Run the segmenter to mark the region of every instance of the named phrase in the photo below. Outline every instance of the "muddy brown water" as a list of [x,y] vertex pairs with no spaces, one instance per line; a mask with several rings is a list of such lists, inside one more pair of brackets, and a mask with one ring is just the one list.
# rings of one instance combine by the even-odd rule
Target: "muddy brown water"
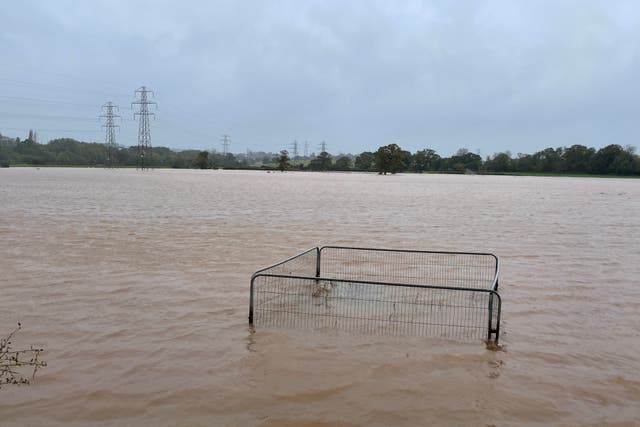
[[[96,426],[219,426],[604,425],[640,425],[640,180],[421,175],[378,176],[373,174],[273,173],[237,171],[198,171],[13,168],[0,170],[0,328],[7,333],[19,320],[24,326],[13,345],[44,347],[48,365],[30,386],[0,388],[0,426]],[[502,258],[503,351],[488,351],[482,343],[281,329],[248,329],[247,318],[249,276],[255,269],[319,244],[494,252]]]

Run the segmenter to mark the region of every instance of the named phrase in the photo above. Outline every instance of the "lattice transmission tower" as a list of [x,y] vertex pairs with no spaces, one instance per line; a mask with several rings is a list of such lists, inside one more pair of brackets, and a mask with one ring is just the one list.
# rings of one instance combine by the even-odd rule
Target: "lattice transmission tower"
[[116,147],[116,130],[119,129],[119,125],[115,124],[115,118],[120,118],[122,117],[113,111],[119,111],[118,107],[110,101],[101,106],[103,114],[98,117],[105,119],[105,123],[100,127],[105,130],[106,161],[104,166],[109,168],[113,167],[113,157]]
[[320,145],[319,146],[319,147],[321,151],[321,152],[325,152],[327,151],[326,148],[327,148],[326,143],[325,141],[322,141]]
[[298,148],[298,142],[299,141],[295,140],[294,141],[291,145],[293,158],[294,158],[298,157],[299,153]]
[[225,157],[228,152],[229,154],[230,140],[230,135],[224,134],[222,135],[221,136],[221,143],[223,147],[223,154]]
[[149,95],[154,96],[153,91],[143,86],[134,91],[134,96],[139,99],[131,103],[131,109],[135,105],[139,107],[138,111],[134,113],[134,119],[138,118],[139,122],[137,156],[137,169],[143,170],[149,168],[152,163],[152,150],[149,118],[152,117],[155,119],[155,114],[149,111],[149,106],[154,105],[157,109],[157,103],[149,100]]

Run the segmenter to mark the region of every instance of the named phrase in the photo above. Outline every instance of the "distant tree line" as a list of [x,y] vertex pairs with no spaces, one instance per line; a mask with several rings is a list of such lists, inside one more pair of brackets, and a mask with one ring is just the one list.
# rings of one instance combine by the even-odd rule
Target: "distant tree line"
[[[47,144],[40,144],[29,138],[22,141],[18,138],[12,139],[0,136],[0,166],[21,165],[98,166],[104,166],[107,161],[107,152],[105,144],[82,142],[68,138],[50,140]],[[174,150],[164,147],[153,147],[151,158],[145,159],[151,167],[180,168],[200,167],[195,163],[200,150]],[[136,146],[127,147],[117,146],[111,153],[112,165],[119,167],[136,166],[138,153]],[[238,160],[233,154],[209,153],[207,160],[207,167],[235,168],[247,166],[246,161]]]
[[640,175],[640,158],[636,153],[635,147],[631,146],[623,147],[616,144],[610,144],[598,150],[581,145],[573,145],[569,147],[547,148],[532,154],[518,154],[514,157],[508,152],[494,154],[485,160],[483,167],[485,171],[498,173],[521,172],[591,174]]
[[510,152],[497,153],[484,159],[479,155],[462,148],[450,157],[442,157],[433,149],[418,150],[414,154],[404,150],[395,143],[380,147],[376,152],[364,152],[354,157],[348,156],[340,156],[333,161],[330,154],[322,153],[305,166],[299,166],[300,169],[319,170],[332,170],[377,172],[382,174],[403,172],[476,173],[504,174],[509,173],[595,174],[602,175],[640,175],[640,157],[636,153],[635,147],[630,146],[624,147],[613,143],[598,150],[581,145],[574,145],[570,147],[548,148],[532,154],[518,154],[514,157]]
[[[597,150],[583,145],[573,145],[569,147],[547,148],[532,154],[518,153],[515,157],[509,152],[496,153],[485,158],[466,149],[461,149],[449,157],[440,156],[435,150],[426,148],[412,153],[395,144],[380,146],[375,152],[366,151],[357,155],[345,154],[334,156],[325,151],[306,157],[297,156],[292,157],[285,149],[278,154],[263,152],[249,152],[241,154],[223,153],[195,150],[174,150],[164,147],[153,147],[150,166],[172,168],[193,168],[206,169],[215,168],[332,171],[356,171],[377,172],[382,174],[403,172],[476,173],[556,173],[618,175],[640,175],[640,157],[636,153],[635,147],[612,144]],[[106,164],[107,154],[105,144],[84,142],[68,138],[54,139],[45,144],[36,143],[36,132],[30,132],[26,140],[10,138],[0,135],[0,166],[20,165],[101,166]],[[119,167],[135,166],[137,157],[136,146],[128,147],[118,146],[112,153],[112,165]]]

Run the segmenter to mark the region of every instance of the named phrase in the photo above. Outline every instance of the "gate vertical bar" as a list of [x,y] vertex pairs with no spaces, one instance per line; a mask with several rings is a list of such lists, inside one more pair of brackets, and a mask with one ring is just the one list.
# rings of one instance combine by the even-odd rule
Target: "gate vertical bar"
[[316,248],[317,253],[316,264],[316,277],[320,277],[321,267],[321,248]]
[[250,298],[249,319],[249,324],[253,326],[253,322],[254,302],[254,277],[252,277],[250,285]]
[[495,333],[495,339],[494,341],[496,345],[498,344],[500,331],[501,311],[501,299],[500,295],[496,292],[495,294],[497,298],[497,310],[496,327],[494,331]]
[[491,340],[492,333],[493,329],[493,294],[489,294],[488,318],[488,323],[487,340]]

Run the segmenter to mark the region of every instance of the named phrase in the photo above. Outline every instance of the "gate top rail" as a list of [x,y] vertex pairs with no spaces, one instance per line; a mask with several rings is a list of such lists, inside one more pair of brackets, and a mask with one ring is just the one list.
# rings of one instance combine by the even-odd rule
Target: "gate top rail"
[[362,250],[370,251],[387,252],[393,252],[416,253],[439,254],[446,254],[469,255],[477,255],[490,256],[498,260],[497,256],[491,253],[477,252],[451,251],[422,250],[408,249],[379,248],[363,247],[339,246],[335,245],[326,245],[319,247],[319,250],[334,248],[332,249]]
[[314,251],[316,252],[317,260],[316,277],[320,277],[320,262],[323,250],[328,249],[350,250],[359,251],[382,252],[408,253],[425,254],[460,255],[479,256],[483,256],[492,257],[495,262],[494,276],[491,285],[488,289],[496,290],[498,286],[498,281],[500,270],[500,260],[495,254],[486,252],[445,251],[404,249],[379,248],[363,247],[342,246],[334,245],[325,245],[310,248],[286,259],[268,266],[262,268],[256,271],[252,274],[252,278],[257,275],[284,265]]

